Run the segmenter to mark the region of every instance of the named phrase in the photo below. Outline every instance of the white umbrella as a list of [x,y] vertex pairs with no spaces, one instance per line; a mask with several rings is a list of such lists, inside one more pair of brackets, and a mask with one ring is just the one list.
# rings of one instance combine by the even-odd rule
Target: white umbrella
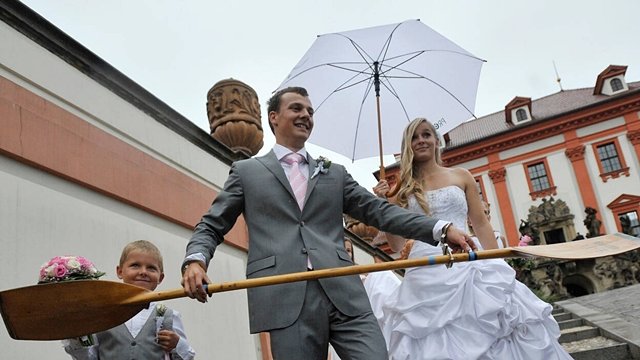
[[476,57],[430,28],[418,20],[410,20],[401,23],[330,34],[320,35],[277,90],[292,86],[300,86],[307,89],[315,109],[315,124],[310,142],[344,155],[353,160],[379,155],[381,168],[383,151],[390,153],[399,152],[403,127],[415,117],[425,117],[433,123],[440,134],[444,134],[462,122],[473,117],[479,76],[483,60]]

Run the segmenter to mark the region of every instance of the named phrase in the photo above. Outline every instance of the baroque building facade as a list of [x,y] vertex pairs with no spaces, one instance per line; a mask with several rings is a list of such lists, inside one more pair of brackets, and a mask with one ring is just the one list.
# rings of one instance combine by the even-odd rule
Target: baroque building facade
[[[595,77],[595,87],[561,91],[539,99],[517,96],[501,111],[464,123],[444,136],[443,162],[447,165],[467,168],[474,175],[482,197],[492,206],[492,225],[505,234],[511,246],[517,246],[521,235],[528,234],[534,239],[534,244],[550,244],[578,240],[585,237],[622,232],[635,236],[640,236],[640,176],[640,82],[626,82],[626,66],[610,65]],[[521,273],[525,283],[540,290],[541,294],[563,296],[580,295],[637,283],[640,277],[635,261],[637,253],[612,258],[567,262],[537,260]]]
[[[510,246],[518,246],[520,237],[525,234],[531,237],[535,246],[578,240],[604,234],[619,233],[640,236],[640,103],[640,82],[626,82],[626,66],[610,65],[596,76],[594,87],[560,91],[539,99],[516,96],[502,110],[462,124],[443,136],[442,160],[445,166],[466,168],[474,175],[481,197],[490,204],[493,228],[505,234]],[[584,295],[640,282],[640,270],[637,264],[638,251],[619,256],[577,261],[563,261],[540,259],[511,262],[517,269],[519,279],[543,296],[555,298]],[[391,183],[396,182],[399,169],[397,163],[387,167],[385,177]],[[373,244],[388,250],[385,244],[377,244]]]
[[563,200],[571,214],[577,217],[574,229],[569,225],[542,230],[540,244],[572,240],[578,233],[587,234],[590,230],[582,221],[585,208],[593,209],[600,224],[599,233],[621,232],[625,221],[619,218],[626,216],[630,233],[640,235],[639,212],[640,179],[638,175],[640,151],[640,82],[627,83],[624,77],[627,67],[611,65],[598,75],[593,88],[566,90],[535,100],[523,97],[516,97],[506,105],[504,110],[464,123],[444,136],[446,144],[442,155],[446,166],[460,166],[469,169],[475,177],[483,198],[493,205],[492,210],[500,221],[497,225],[504,231],[512,245],[516,245],[519,237],[519,221],[529,219],[530,208],[553,198]]

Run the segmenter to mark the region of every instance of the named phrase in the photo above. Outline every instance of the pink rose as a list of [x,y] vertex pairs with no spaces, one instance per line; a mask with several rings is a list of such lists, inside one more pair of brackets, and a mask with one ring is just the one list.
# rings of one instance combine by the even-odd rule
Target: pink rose
[[58,264],[54,271],[55,271],[55,277],[60,279],[67,275],[67,269],[65,265],[63,264]]
[[85,258],[81,256],[78,256],[77,259],[80,264],[84,267],[89,267],[91,264],[91,262]]

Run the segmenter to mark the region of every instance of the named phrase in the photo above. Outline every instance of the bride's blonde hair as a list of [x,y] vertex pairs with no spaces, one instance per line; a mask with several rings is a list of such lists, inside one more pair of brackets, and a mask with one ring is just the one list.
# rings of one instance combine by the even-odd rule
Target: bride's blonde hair
[[[414,153],[411,146],[412,140],[416,130],[419,125],[426,123],[436,138],[436,144],[440,144],[435,127],[425,118],[416,118],[408,124],[404,131],[401,147],[400,176],[400,180],[396,186],[399,187],[396,200],[397,204],[402,207],[407,208],[410,196],[413,195],[425,214],[430,214],[429,206],[424,197],[424,190],[421,181],[417,178],[420,176],[414,163]],[[436,163],[441,164],[441,159],[439,145],[435,149],[435,157]]]

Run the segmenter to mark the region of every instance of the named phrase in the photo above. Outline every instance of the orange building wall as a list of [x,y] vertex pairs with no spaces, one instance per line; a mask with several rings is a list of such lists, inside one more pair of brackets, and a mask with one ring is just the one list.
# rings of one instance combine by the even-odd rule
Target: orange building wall
[[[210,205],[216,194],[214,190],[136,148],[1,76],[0,78],[0,150],[1,154],[81,185],[175,223],[187,228],[192,229]],[[244,221],[241,217],[226,238],[227,244],[247,250],[248,236]]]

